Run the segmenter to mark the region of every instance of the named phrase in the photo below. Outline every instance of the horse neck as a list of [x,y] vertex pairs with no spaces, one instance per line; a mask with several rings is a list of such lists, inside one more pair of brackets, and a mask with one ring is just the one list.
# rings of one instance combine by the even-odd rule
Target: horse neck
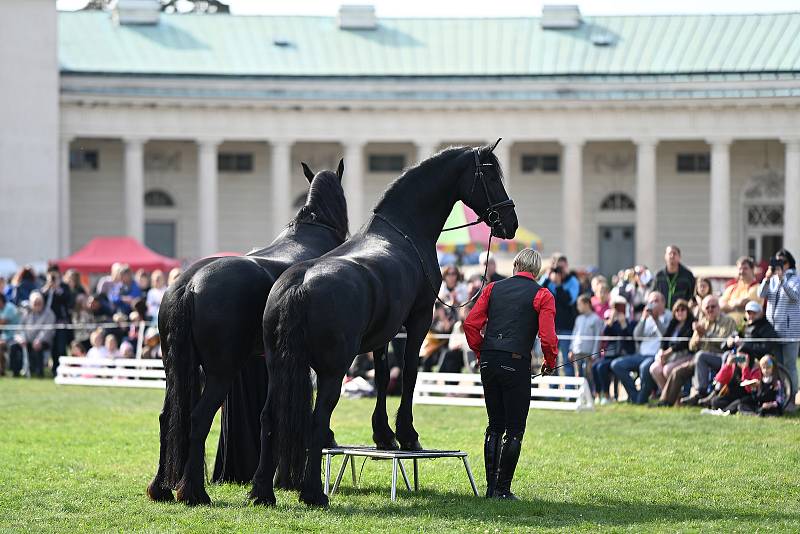
[[435,243],[459,196],[459,181],[466,171],[471,162],[468,158],[462,157],[464,153],[455,151],[451,154],[444,154],[409,171],[392,185],[374,211],[385,216],[410,236],[428,243]]

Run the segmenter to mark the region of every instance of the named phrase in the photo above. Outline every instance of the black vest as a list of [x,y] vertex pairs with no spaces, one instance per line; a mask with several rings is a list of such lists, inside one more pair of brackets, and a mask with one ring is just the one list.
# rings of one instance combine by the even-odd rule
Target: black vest
[[533,307],[533,300],[541,287],[537,282],[522,276],[514,276],[493,284],[489,299],[488,316],[484,339],[481,350],[496,350],[520,354],[524,357],[530,358],[538,331],[538,314]]

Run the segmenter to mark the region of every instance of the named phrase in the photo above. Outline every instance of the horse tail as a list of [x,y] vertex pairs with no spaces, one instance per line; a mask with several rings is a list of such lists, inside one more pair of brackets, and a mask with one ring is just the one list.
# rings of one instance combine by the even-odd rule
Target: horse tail
[[268,363],[270,385],[268,398],[274,429],[274,442],[279,462],[284,464],[284,480],[293,486],[302,479],[306,458],[306,451],[310,444],[312,421],[312,385],[310,375],[310,351],[306,342],[306,315],[308,296],[302,285],[288,289],[281,299],[276,321],[270,321],[265,326],[265,336],[275,341],[267,344],[271,353]]
[[168,324],[168,349],[164,357],[164,364],[166,375],[166,398],[164,410],[168,420],[164,463],[166,485],[174,489],[182,477],[189,452],[189,442],[191,411],[198,402],[201,392],[201,381],[200,368],[191,334],[192,316],[194,300],[192,292],[184,285],[183,293],[177,296],[174,309]]

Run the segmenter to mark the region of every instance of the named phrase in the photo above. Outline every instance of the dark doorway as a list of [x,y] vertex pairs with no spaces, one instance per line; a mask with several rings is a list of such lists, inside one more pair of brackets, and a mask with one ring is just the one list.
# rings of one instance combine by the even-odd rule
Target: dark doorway
[[599,271],[609,278],[620,270],[632,267],[635,263],[635,229],[633,225],[602,225],[598,227],[599,237]]

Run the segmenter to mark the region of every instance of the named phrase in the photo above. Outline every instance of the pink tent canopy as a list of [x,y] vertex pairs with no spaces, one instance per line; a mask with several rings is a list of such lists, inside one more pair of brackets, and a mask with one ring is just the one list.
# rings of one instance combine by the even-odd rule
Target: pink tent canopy
[[143,269],[151,271],[157,269],[168,270],[181,265],[179,261],[156,253],[131,237],[98,237],[93,239],[82,248],[70,256],[60,259],[55,262],[62,272],[67,269],[74,269],[81,273],[109,273],[112,264],[117,262],[127,264],[133,269]]

